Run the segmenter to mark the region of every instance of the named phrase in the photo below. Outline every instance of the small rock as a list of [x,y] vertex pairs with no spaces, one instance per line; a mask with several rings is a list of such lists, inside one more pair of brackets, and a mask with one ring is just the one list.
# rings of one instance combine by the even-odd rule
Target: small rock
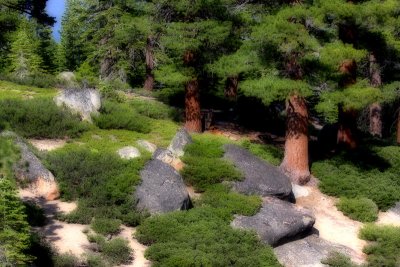
[[92,135],[92,139],[99,140],[103,139],[102,138],[101,136],[97,135]]
[[255,230],[262,242],[271,245],[276,245],[281,241],[285,241],[300,234],[310,230],[315,223],[315,219],[311,212],[305,209],[299,208],[288,202],[269,197],[264,199],[261,210],[255,216],[236,216],[232,223],[231,222],[232,227],[237,228]]
[[118,152],[119,156],[123,159],[131,159],[136,158],[141,156],[141,155],[140,151],[136,148],[131,146],[127,146],[118,150]]
[[351,257],[352,252],[349,248],[329,242],[315,235],[311,235],[305,238],[288,243],[281,246],[274,248],[275,255],[276,255],[280,263],[286,267],[319,267],[328,266],[321,263],[321,261],[327,258],[331,254],[329,253],[338,252]]
[[234,183],[234,189],[242,193],[250,195],[255,194],[263,196],[275,196],[281,198],[286,198],[291,194],[292,190],[290,179],[285,175],[276,167],[255,156],[245,149],[235,145],[229,144],[224,146],[225,153],[224,157],[232,162],[244,175],[245,179],[242,181]]
[[191,203],[187,189],[180,174],[169,165],[157,159],[153,159],[145,165],[144,169],[140,172],[141,180],[141,184],[136,187],[135,198],[137,202],[137,209],[142,210],[146,210],[152,214],[164,213],[179,210],[185,210],[190,207]]
[[182,129],[181,129],[177,132],[168,148],[168,150],[170,150],[175,157],[180,157],[184,155],[184,149],[186,145],[191,143],[193,142],[191,137],[188,133],[183,127]]
[[151,143],[146,140],[139,140],[138,139],[137,144],[140,146],[144,149],[151,153],[154,153],[156,151],[157,147],[155,144]]
[[65,105],[66,106],[80,115],[82,119],[91,122],[91,113],[97,113],[101,106],[101,101],[100,94],[97,90],[93,89],[65,89],[60,92],[55,98],[55,103],[59,106]]
[[308,189],[306,187],[292,183],[292,191],[296,199],[302,197],[307,197],[310,193]]

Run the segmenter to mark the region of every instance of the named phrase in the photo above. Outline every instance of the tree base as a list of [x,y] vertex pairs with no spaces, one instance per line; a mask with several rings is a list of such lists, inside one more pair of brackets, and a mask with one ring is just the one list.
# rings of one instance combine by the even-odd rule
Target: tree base
[[280,169],[285,175],[289,177],[292,183],[300,185],[303,185],[309,182],[311,177],[311,172],[310,174],[309,170],[305,170],[291,169],[286,166],[286,164],[282,163],[279,167]]

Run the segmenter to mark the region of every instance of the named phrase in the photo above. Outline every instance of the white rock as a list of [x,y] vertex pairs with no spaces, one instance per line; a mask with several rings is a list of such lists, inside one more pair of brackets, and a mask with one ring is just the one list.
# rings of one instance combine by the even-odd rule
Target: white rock
[[139,146],[148,151],[151,153],[154,153],[156,151],[157,147],[155,144],[148,142],[150,141],[144,140],[138,140],[137,143]]
[[141,154],[137,148],[131,146],[127,146],[120,149],[118,151],[119,156],[123,159],[131,159],[136,158],[141,156]]

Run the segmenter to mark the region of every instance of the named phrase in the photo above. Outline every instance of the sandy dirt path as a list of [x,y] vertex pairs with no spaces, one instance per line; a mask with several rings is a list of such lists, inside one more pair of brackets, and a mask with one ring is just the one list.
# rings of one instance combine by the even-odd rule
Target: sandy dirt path
[[36,148],[40,151],[50,151],[63,147],[66,143],[68,141],[61,139],[29,139],[29,142]]
[[[327,196],[320,192],[317,186],[302,186],[302,196],[298,197],[296,201],[296,205],[310,209],[314,214],[316,221],[314,227],[318,232],[319,236],[324,239],[333,243],[339,244],[349,248],[352,250],[351,257],[354,262],[359,263],[363,263],[367,257],[362,251],[363,247],[367,244],[367,242],[358,238],[359,231],[363,224],[359,222],[351,220],[351,219],[345,216],[336,208],[335,204],[337,200],[335,198]],[[304,192],[305,189],[307,193]]]
[[42,207],[47,218],[47,222],[45,226],[41,227],[34,227],[38,232],[43,235],[50,244],[54,248],[60,253],[71,253],[77,256],[80,256],[88,251],[89,243],[86,236],[82,231],[89,226],[77,224],[69,224],[55,219],[55,215],[58,213],[68,213],[76,208],[76,203],[63,202],[59,200],[47,201],[42,198],[39,198],[27,190],[19,189],[19,197],[24,201],[30,201],[35,203]]
[[147,267],[151,266],[151,262],[147,260],[144,256],[144,253],[147,248],[147,247],[140,243],[135,239],[134,240],[133,235],[136,231],[136,229],[131,227],[122,226],[122,230],[119,235],[121,237],[129,241],[129,246],[133,249],[134,259],[130,264],[125,265],[121,265],[121,267]]

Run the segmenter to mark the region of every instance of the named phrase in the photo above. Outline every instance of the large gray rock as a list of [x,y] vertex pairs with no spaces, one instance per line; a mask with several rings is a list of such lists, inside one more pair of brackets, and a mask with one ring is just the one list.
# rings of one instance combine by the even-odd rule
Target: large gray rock
[[245,149],[235,145],[229,144],[224,146],[225,153],[224,157],[232,162],[244,175],[245,179],[242,181],[234,183],[234,189],[239,192],[250,195],[255,194],[262,196],[275,196],[281,198],[286,198],[291,194],[292,188],[290,179],[285,175],[276,167],[255,156]]
[[123,159],[131,159],[136,158],[141,156],[141,155],[140,151],[136,148],[131,146],[127,146],[122,148],[117,151],[118,155]]
[[14,166],[16,176],[20,181],[27,182],[29,190],[36,195],[44,198],[48,200],[53,200],[59,197],[59,192],[57,184],[53,175],[41,162],[37,157],[30,149],[28,145],[19,136],[12,132],[6,131],[1,133],[1,136],[8,137],[13,139],[16,146],[19,148],[21,155],[19,162]]
[[236,216],[230,225],[234,228],[254,230],[259,236],[262,242],[271,245],[275,245],[280,242],[285,241],[302,233],[309,231],[315,223],[315,219],[311,212],[307,210],[299,208],[288,202],[277,199],[275,198],[269,197],[264,199],[261,210],[255,216]]
[[135,197],[137,202],[137,208],[140,210],[145,210],[153,214],[164,213],[179,210],[184,210],[189,208],[191,202],[186,187],[180,174],[173,168],[167,164],[157,159],[153,159],[146,164],[140,174],[141,178],[141,184],[136,187]]
[[91,121],[91,113],[97,113],[101,106],[101,101],[100,94],[97,90],[93,89],[65,89],[60,92],[55,98],[55,103],[59,106],[65,105],[72,110],[80,115],[83,120]]
[[305,238],[288,243],[281,246],[274,248],[275,255],[276,255],[280,263],[286,267],[319,267],[328,266],[321,263],[321,261],[327,258],[331,253],[338,252],[350,257],[354,253],[349,248],[329,242],[320,238],[316,235],[311,235]]
[[176,157],[180,157],[184,155],[184,149],[188,143],[189,144],[192,143],[192,138],[184,128],[181,128],[176,134],[168,147],[168,150],[172,152],[172,154]]

